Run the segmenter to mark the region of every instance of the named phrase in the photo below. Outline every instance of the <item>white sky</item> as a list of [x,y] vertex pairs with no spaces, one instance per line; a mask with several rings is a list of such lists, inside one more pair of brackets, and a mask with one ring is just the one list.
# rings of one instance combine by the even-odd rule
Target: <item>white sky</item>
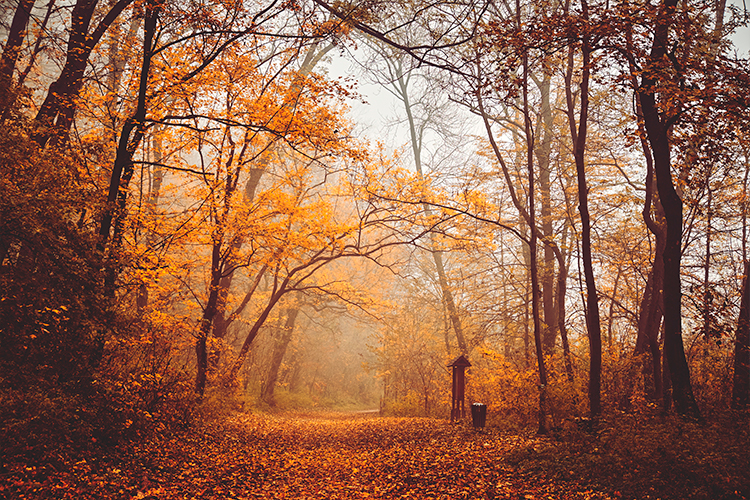
[[[750,57],[750,27],[746,26],[737,31],[732,38],[735,46],[737,47],[740,56]],[[729,0],[729,5],[735,5],[741,9],[744,7],[746,11],[750,5],[746,3],[746,0]]]
[[[351,55],[344,55],[334,54],[328,69],[331,78],[342,77],[355,77],[358,81],[357,90],[366,100],[367,104],[355,101],[349,102],[352,109],[350,116],[356,125],[355,134],[359,136],[365,135],[374,140],[381,140],[389,147],[399,147],[408,143],[409,139],[404,129],[403,134],[394,133],[392,122],[394,117],[403,116],[403,109],[401,103],[394,98],[387,90],[376,84],[369,83],[358,65],[351,61]],[[750,26],[737,30],[731,38],[740,57],[750,58]],[[729,4],[742,8],[746,1],[750,7],[748,0],[729,0]],[[394,138],[395,134],[396,144],[389,144]],[[398,135],[403,135],[402,141]]]

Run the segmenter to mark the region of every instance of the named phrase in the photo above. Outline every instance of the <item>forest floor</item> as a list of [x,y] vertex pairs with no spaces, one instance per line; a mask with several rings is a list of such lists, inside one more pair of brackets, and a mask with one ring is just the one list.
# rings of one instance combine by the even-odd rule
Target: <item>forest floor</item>
[[481,432],[464,423],[455,426],[444,420],[417,418],[382,418],[370,413],[310,413],[289,415],[238,414],[202,429],[117,447],[89,456],[59,457],[46,463],[22,463],[16,459],[0,464],[0,498],[37,499],[233,499],[262,498],[319,499],[353,498],[537,499],[684,498],[749,498],[750,489],[747,432],[741,430],[726,443],[704,427],[662,421],[663,429],[648,425],[660,437],[644,437],[636,418],[628,426],[619,421],[616,431],[601,424],[597,431],[575,431],[544,438],[531,433],[511,433],[492,426]]

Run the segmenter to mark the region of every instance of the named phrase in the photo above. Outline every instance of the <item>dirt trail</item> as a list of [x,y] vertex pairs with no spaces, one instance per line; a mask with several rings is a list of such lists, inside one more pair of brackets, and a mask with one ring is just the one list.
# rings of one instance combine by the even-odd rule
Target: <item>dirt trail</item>
[[132,451],[129,463],[87,462],[75,464],[70,471],[52,473],[32,487],[14,489],[18,498],[224,499],[277,498],[302,499],[416,498],[473,499],[610,498],[587,490],[573,481],[554,481],[539,472],[523,472],[514,462],[514,455],[547,446],[544,440],[490,431],[483,432],[433,419],[374,418],[372,414],[307,413],[293,416],[239,415],[222,424],[206,428],[201,431],[148,444]]
[[515,452],[532,446],[545,446],[544,441],[490,432],[479,433],[466,427],[453,426],[444,421],[427,419],[367,418],[373,414],[347,414],[335,413],[276,417],[238,416],[223,431],[214,433],[189,448],[162,458],[161,463],[171,465],[157,490],[159,498],[304,498],[317,499],[340,498],[520,498],[608,498],[587,492],[574,483],[558,484],[551,479],[522,473],[505,460]]

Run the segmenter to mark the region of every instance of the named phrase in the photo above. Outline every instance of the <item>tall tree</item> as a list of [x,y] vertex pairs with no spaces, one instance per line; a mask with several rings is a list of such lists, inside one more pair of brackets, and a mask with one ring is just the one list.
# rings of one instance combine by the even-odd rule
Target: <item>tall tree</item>
[[[425,147],[426,133],[429,127],[437,125],[434,121],[439,120],[437,113],[439,106],[435,104],[427,104],[426,116],[419,117],[417,108],[412,101],[415,86],[411,84],[415,75],[414,69],[410,69],[403,54],[388,54],[386,47],[377,51],[383,59],[387,67],[386,84],[391,92],[403,105],[413,160],[418,177],[424,181],[425,175],[423,168],[423,151]],[[460,354],[468,354],[469,350],[461,318],[447,273],[444,258],[444,252],[440,249],[435,235],[430,235],[430,252],[432,256],[442,297]],[[425,203],[423,207],[425,217],[429,220],[433,218],[432,207]],[[426,92],[436,93],[438,89],[433,89]]]
[[647,67],[643,70],[637,92],[643,116],[644,124],[652,153],[658,193],[665,215],[666,234],[663,258],[664,266],[664,354],[669,366],[675,408],[679,413],[696,418],[701,416],[693,393],[689,370],[682,340],[681,270],[682,214],[682,200],[676,190],[672,173],[670,129],[675,117],[672,107],[664,108],[659,102],[671,97],[660,93],[665,78],[670,78],[669,69],[672,64],[669,58],[669,39],[677,5],[677,0],[663,0],[658,4],[653,23],[653,38]]
[[574,151],[578,185],[578,202],[582,228],[581,240],[583,255],[583,263],[586,287],[586,321],[589,343],[590,364],[589,373],[589,405],[592,416],[597,417],[601,412],[601,374],[602,352],[601,327],[599,309],[599,300],[593,271],[591,241],[591,221],[588,202],[588,187],[586,179],[586,146],[589,106],[589,83],[592,63],[591,56],[592,50],[590,34],[585,32],[589,19],[589,9],[587,0],[581,0],[581,21],[583,25],[581,37],[582,70],[579,87],[580,107],[578,121],[575,116],[575,105],[572,93],[572,79],[574,60],[574,45],[569,46],[566,80],[566,91],[567,111]]

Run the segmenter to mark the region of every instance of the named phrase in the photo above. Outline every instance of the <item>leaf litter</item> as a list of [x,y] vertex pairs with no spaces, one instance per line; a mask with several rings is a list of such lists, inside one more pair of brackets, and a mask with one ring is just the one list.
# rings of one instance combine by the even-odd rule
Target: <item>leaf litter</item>
[[35,468],[18,464],[7,465],[0,497],[34,499],[40,498],[79,499],[262,499],[279,498],[310,499],[550,499],[606,499],[616,498],[594,490],[574,477],[562,480],[538,470],[524,468],[507,459],[515,453],[548,448],[548,438],[506,433],[493,429],[479,432],[464,424],[453,425],[443,420],[420,418],[364,418],[360,416],[281,416],[254,414],[239,414],[225,421],[178,435],[166,436],[92,459],[63,462],[57,468],[50,466]]

